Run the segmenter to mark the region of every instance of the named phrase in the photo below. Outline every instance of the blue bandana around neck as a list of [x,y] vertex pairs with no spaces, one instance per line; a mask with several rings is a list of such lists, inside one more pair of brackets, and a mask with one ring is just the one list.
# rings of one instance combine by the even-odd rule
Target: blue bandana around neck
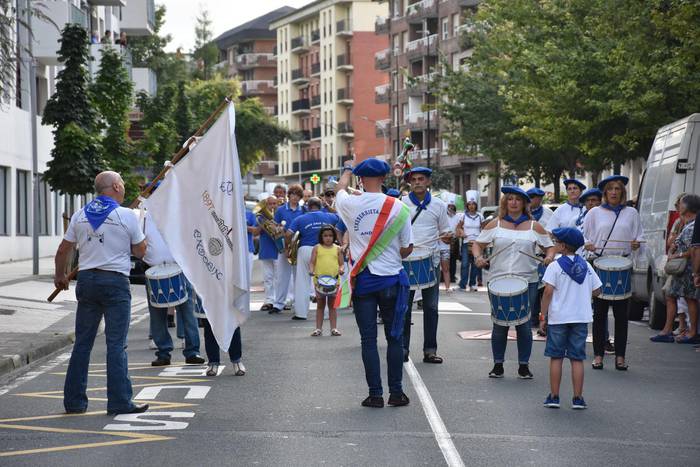
[[423,210],[428,208],[426,207],[430,204],[431,200],[431,196],[430,192],[426,192],[425,197],[422,202],[418,200],[418,199],[414,192],[410,192],[409,194],[409,198],[417,207],[418,211],[419,211]]
[[582,210],[576,221],[575,225],[577,226],[581,226],[588,211],[587,209],[582,209]]
[[569,201],[567,201],[566,204],[567,204],[571,207],[572,211],[574,208],[582,209],[582,205],[580,204],[581,203],[573,204]]
[[622,204],[618,205],[617,207],[613,207],[607,203],[605,203],[600,206],[611,211],[612,211],[617,215],[626,207]]
[[85,214],[89,223],[95,231],[102,225],[112,211],[120,206],[114,199],[104,195],[100,195],[85,206]]
[[582,284],[586,277],[588,270],[587,262],[583,258],[578,255],[574,255],[573,260],[566,255],[562,255],[557,260],[558,264],[567,275],[573,280],[579,284]]
[[541,206],[533,210],[531,210],[531,213],[533,217],[536,221],[539,221],[543,213],[543,206]]
[[503,218],[503,219],[516,225],[516,226],[530,219],[529,218],[526,214],[521,214],[517,219],[513,219],[509,214],[506,214]]

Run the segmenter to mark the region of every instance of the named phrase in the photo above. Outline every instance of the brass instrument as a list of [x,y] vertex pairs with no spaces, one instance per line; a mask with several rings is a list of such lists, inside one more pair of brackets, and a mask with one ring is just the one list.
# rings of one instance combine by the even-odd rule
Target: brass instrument
[[292,265],[297,265],[297,256],[298,250],[300,243],[300,231],[296,231],[293,236],[289,246],[288,257],[287,256],[288,262]]
[[284,251],[284,220],[281,225],[276,223],[274,220],[274,215],[268,208],[265,200],[258,202],[252,210],[253,214],[255,215],[259,225],[269,236],[275,240],[275,243],[279,252]]

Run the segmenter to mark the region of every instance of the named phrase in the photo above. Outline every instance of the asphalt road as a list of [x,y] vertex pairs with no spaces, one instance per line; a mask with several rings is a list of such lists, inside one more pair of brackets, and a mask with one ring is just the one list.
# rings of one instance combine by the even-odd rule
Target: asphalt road
[[[152,368],[153,351],[147,349],[148,320],[137,315],[129,337],[129,357],[134,394],[152,398],[149,414],[138,419],[105,415],[104,337],[99,336],[93,354],[89,413],[73,417],[62,414],[62,387],[69,349],[32,367],[17,379],[0,383],[0,466],[190,465],[252,465],[275,466],[344,465],[447,465],[552,465],[626,465],[643,466],[700,465],[699,417],[700,355],[689,346],[649,343],[650,330],[639,323],[630,325],[627,373],[614,371],[610,356],[605,371],[593,371],[587,363],[584,394],[590,409],[578,412],[570,409],[571,386],[566,363],[561,410],[544,409],[541,404],[549,389],[543,342],[534,342],[531,369],[536,378],[526,381],[516,379],[516,342],[509,342],[504,380],[486,378],[492,364],[489,340],[462,340],[456,332],[490,329],[485,293],[454,293],[441,296],[441,310],[449,309],[440,318],[438,343],[446,362],[442,365],[423,364],[418,358],[412,377],[404,372],[405,389],[412,403],[402,408],[369,409],[359,406],[367,391],[360,357],[359,336],[351,313],[343,313],[340,322],[343,337],[330,337],[312,338],[313,322],[290,321],[288,313],[277,317],[256,311],[243,329],[244,362],[249,373],[242,377],[233,376],[229,364],[217,378],[204,377],[201,367],[174,368],[185,360],[175,352],[172,369]],[[411,354],[419,357],[422,344],[422,318],[416,313]],[[141,286],[136,288],[135,295],[143,295]]]

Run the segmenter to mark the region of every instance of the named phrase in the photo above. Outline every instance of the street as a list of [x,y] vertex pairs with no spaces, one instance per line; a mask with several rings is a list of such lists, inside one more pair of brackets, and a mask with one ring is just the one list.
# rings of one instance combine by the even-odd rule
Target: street
[[[516,342],[509,342],[504,380],[488,379],[491,362],[489,340],[463,340],[456,332],[486,330],[490,327],[485,292],[442,294],[439,333],[440,354],[446,358],[441,366],[421,362],[422,326],[420,310],[414,310],[413,362],[404,365],[404,385],[412,404],[402,408],[369,409],[359,406],[366,393],[357,330],[350,312],[343,312],[339,321],[343,336],[330,338],[327,323],[323,338],[309,338],[313,323],[289,320],[289,312],[277,317],[256,311],[243,328],[243,359],[248,371],[244,377],[234,377],[228,364],[216,379],[203,376],[205,366],[187,366],[176,348],[171,367],[152,368],[153,351],[148,350],[148,314],[143,305],[143,287],[134,287],[134,300],[142,304],[132,317],[128,354],[135,397],[152,404],[148,414],[107,416],[105,412],[105,351],[103,335],[98,336],[93,354],[89,385],[90,405],[85,415],[63,415],[62,388],[70,346],[0,384],[0,400],[1,466],[41,465],[135,465],[154,462],[164,465],[446,465],[575,465],[697,465],[700,449],[696,435],[700,373],[699,356],[690,346],[649,343],[649,329],[642,323],[630,324],[629,372],[615,372],[608,355],[605,370],[594,372],[587,363],[584,393],[590,409],[583,411],[570,410],[569,364],[565,364],[561,410],[544,409],[541,404],[549,389],[542,341],[534,342],[532,362],[533,380],[516,379]],[[260,293],[253,293],[253,309],[259,308]],[[385,375],[383,336],[380,341],[384,382]]]

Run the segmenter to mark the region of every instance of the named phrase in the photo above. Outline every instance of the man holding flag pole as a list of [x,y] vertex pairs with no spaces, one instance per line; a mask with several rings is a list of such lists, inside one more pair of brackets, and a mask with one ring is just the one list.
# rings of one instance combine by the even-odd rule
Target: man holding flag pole
[[[410,402],[402,388],[403,352],[402,339],[404,319],[408,305],[409,282],[401,260],[411,254],[413,243],[408,207],[397,199],[384,195],[381,189],[385,176],[391,169],[386,162],[375,159],[367,159],[354,168],[345,166],[336,188],[336,209],[348,229],[351,256],[353,260],[349,280],[344,281],[336,298],[335,308],[346,308],[352,298],[355,316],[361,337],[362,357],[370,395],[361,403],[366,407],[380,408],[384,406],[379,357],[377,346],[377,308],[382,316],[387,345],[387,370],[390,395],[388,404],[394,406],[405,406]],[[352,174],[361,178],[365,192],[355,196],[348,194],[348,187]]]

